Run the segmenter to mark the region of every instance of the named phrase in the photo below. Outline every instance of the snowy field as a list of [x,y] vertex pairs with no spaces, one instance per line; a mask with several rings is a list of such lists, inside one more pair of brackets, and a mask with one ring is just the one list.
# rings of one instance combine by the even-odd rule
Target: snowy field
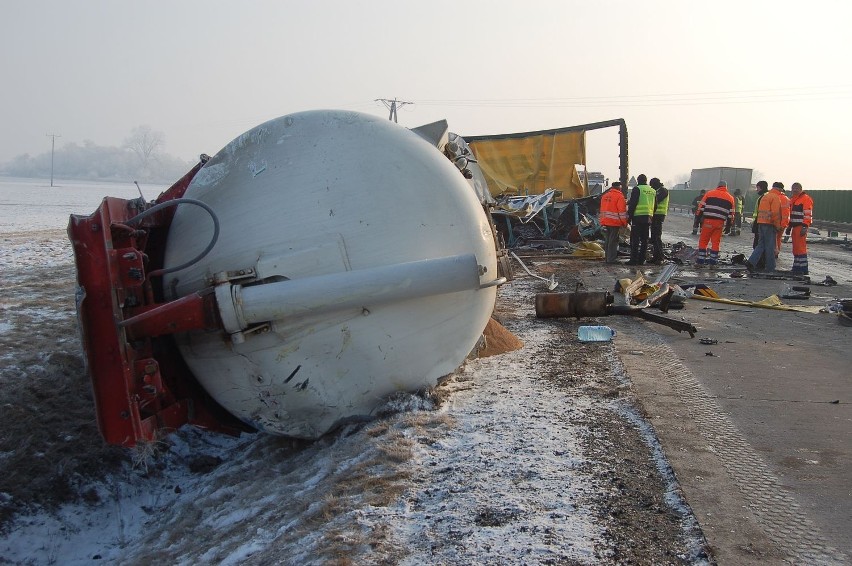
[[[52,188],[49,180],[0,177],[0,235],[14,232],[50,229],[66,229],[70,214],[80,214],[87,215],[93,212],[105,196],[112,196],[129,199],[138,198],[141,194],[134,183],[68,181],[55,179]],[[144,197],[149,200],[156,198],[167,186],[139,184]]]
[[[571,353],[566,343],[576,337],[576,326],[545,324],[535,318],[530,297],[540,290],[532,278],[523,278],[501,288],[498,310],[500,322],[526,343],[522,350],[470,361],[439,389],[439,395],[403,395],[389,402],[380,419],[304,444],[264,435],[221,436],[186,427],[153,446],[130,453],[123,472],[86,485],[87,500],[65,505],[54,512],[32,507],[0,534],[0,564],[355,564],[616,564],[706,564],[701,534],[683,501],[651,428],[633,410],[621,364],[609,343]],[[139,197],[134,184],[79,183],[0,179],[0,285],[5,288],[32,276],[31,269],[66,267],[74,262],[64,231],[70,214],[91,214],[104,196]],[[0,303],[0,337],[13,338],[25,331],[14,323],[15,300],[8,295]],[[66,321],[75,314],[65,307],[40,314]],[[148,200],[167,187],[142,187]],[[0,492],[0,503],[11,496]]]

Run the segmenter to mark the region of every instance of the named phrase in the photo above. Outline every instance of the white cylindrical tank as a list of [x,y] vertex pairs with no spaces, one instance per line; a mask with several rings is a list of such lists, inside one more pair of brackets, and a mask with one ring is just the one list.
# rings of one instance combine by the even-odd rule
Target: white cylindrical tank
[[[351,112],[327,110],[292,114],[267,122],[238,137],[207,162],[192,181],[184,196],[202,201],[215,210],[221,229],[217,244],[200,262],[164,277],[164,287],[170,300],[207,288],[227,271],[234,279],[216,289],[227,332],[195,332],[177,336],[180,351],[199,382],[225,409],[262,431],[304,438],[317,438],[343,420],[369,415],[390,393],[428,387],[458,367],[477,342],[493,309],[497,271],[493,238],[486,215],[467,181],[437,148],[409,130],[379,117]],[[164,267],[178,266],[196,256],[210,241],[214,224],[200,207],[179,206],[169,232]]]

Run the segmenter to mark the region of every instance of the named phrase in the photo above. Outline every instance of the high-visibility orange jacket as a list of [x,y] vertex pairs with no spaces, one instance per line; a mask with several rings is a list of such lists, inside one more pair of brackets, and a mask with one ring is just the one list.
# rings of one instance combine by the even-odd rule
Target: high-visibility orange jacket
[[775,192],[779,195],[781,208],[780,210],[781,218],[781,228],[785,228],[789,225],[790,221],[790,201],[788,196],[783,192],[779,190],[773,189],[772,192]]
[[603,193],[601,200],[599,218],[601,225],[606,226],[617,226],[619,227],[628,225],[628,220],[626,200],[623,194],[619,188],[612,187]]
[[810,226],[812,222],[813,206],[813,199],[806,192],[802,192],[790,199],[791,212],[790,215],[790,226]]
[[726,186],[720,186],[705,194],[698,206],[697,215],[701,215],[704,222],[711,221],[716,221],[728,224],[733,223],[735,205],[734,198],[728,191]]
[[782,230],[781,219],[781,201],[779,195],[779,191],[774,190],[770,190],[762,196],[759,202],[757,213],[757,218],[756,222],[759,224],[771,224],[778,230]]

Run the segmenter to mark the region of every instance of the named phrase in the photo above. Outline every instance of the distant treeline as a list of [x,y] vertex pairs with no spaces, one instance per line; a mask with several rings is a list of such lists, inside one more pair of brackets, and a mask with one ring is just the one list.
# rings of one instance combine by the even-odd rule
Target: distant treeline
[[[53,158],[53,176],[58,178],[88,180],[135,180],[170,184],[187,172],[194,164],[169,155],[156,153],[140,158],[139,152],[130,147],[99,146],[90,141],[85,141],[82,145],[67,143],[56,149]],[[51,155],[49,151],[35,156],[27,154],[19,155],[6,164],[0,164],[0,173],[10,176],[21,177],[47,178],[51,176]]]

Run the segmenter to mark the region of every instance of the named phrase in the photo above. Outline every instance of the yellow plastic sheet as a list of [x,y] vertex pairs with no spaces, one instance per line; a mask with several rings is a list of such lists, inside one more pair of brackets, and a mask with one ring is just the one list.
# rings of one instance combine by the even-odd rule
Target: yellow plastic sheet
[[597,242],[581,242],[574,244],[575,248],[571,255],[575,257],[604,258],[605,254],[604,250]]
[[575,164],[586,165],[585,131],[573,131],[556,133],[537,134],[521,137],[494,138],[471,141],[469,145],[485,177],[491,194],[495,196],[505,193],[520,194],[541,194],[551,188],[562,192],[562,199],[579,198],[585,196],[585,189],[576,170]]
[[719,298],[713,298],[695,294],[690,297],[695,299],[715,302],[725,304],[763,308],[787,311],[815,313],[819,313],[822,308],[818,306],[790,305],[784,304],[777,295],[772,295],[762,300],[753,302]]

